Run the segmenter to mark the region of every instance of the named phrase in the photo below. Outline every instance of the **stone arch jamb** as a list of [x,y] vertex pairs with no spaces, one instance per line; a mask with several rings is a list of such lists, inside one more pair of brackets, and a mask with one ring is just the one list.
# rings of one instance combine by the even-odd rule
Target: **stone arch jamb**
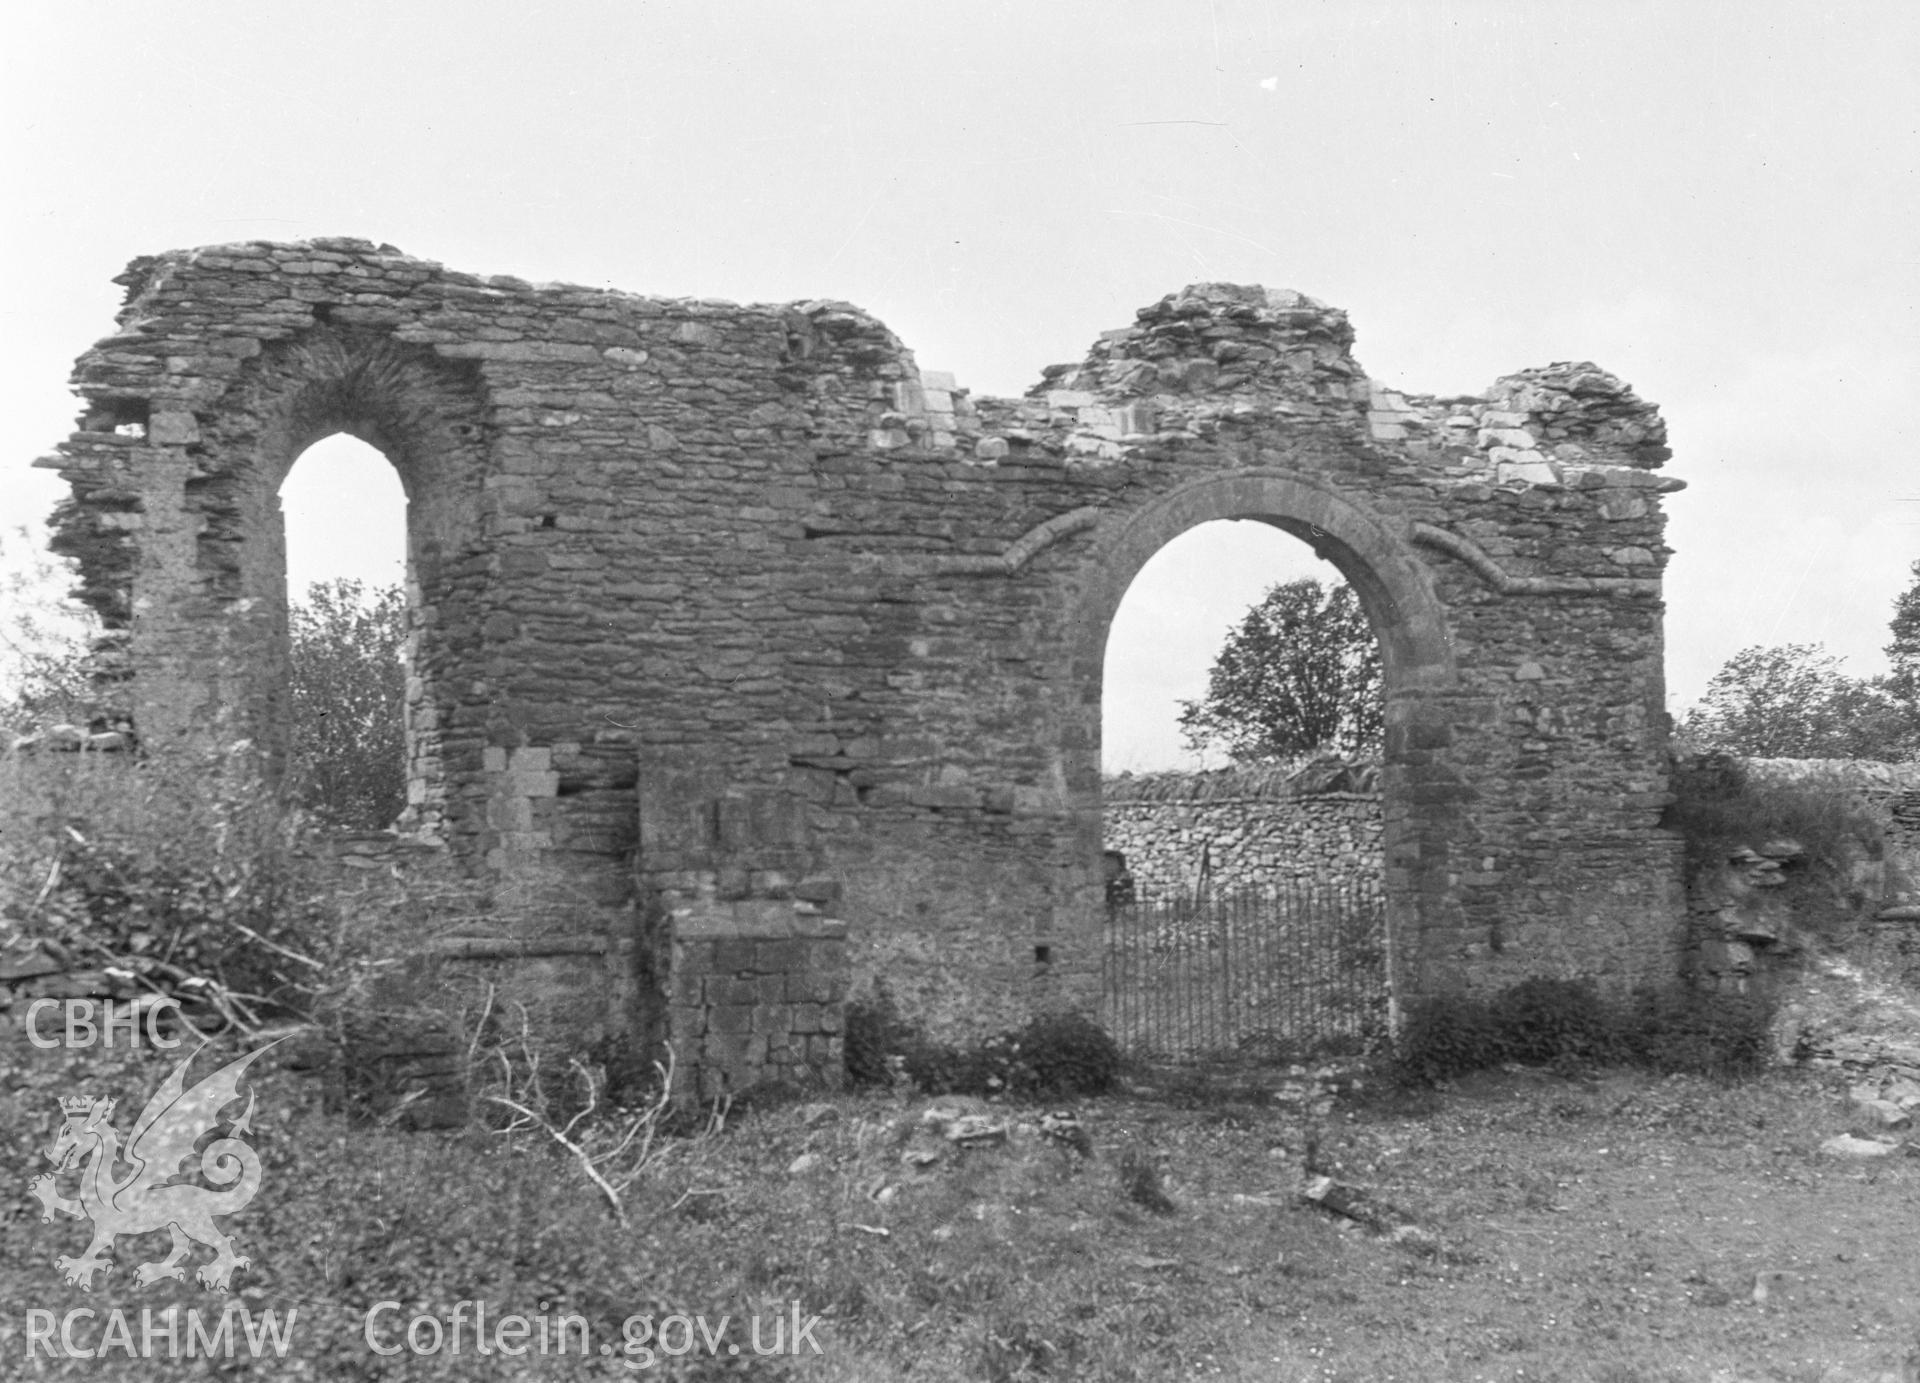
[[1378,516],[1332,490],[1296,475],[1253,471],[1190,482],[1148,503],[1101,536],[1090,562],[1092,574],[1076,601],[1071,664],[1075,704],[1088,718],[1084,733],[1072,736],[1066,769],[1088,910],[1096,906],[1102,827],[1099,755],[1104,654],[1112,620],[1125,593],[1147,561],[1173,538],[1205,522],[1228,519],[1261,521],[1298,537],[1335,565],[1355,591],[1382,646],[1387,728],[1382,790],[1390,978],[1396,1007],[1431,988],[1421,960],[1423,934],[1446,909],[1448,892],[1444,871],[1457,819],[1457,792],[1417,791],[1416,785],[1436,778],[1434,756],[1450,738],[1443,701],[1459,682],[1448,617],[1424,566],[1403,536]]
[[193,582],[159,596],[166,600],[206,600],[222,614],[219,644],[203,659],[178,670],[217,686],[212,703],[236,708],[242,720],[235,728],[261,745],[274,772],[286,749],[287,608],[284,521],[278,488],[303,452],[322,437],[343,432],[372,444],[394,466],[406,495],[411,663],[408,702],[410,815],[415,825],[435,832],[446,805],[445,742],[453,707],[442,690],[456,681],[452,641],[470,620],[460,614],[457,593],[477,555],[487,436],[485,394],[473,369],[377,333],[320,326],[254,356],[220,402],[201,411],[198,475],[188,484],[187,507],[197,512],[198,558]]

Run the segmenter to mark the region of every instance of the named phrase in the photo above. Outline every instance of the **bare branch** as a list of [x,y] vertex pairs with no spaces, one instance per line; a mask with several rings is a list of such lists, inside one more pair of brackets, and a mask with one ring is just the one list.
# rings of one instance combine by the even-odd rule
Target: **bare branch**
[[532,1110],[510,1099],[498,1095],[488,1097],[491,1101],[514,1110],[542,1128],[573,1155],[589,1178],[607,1199],[614,1215],[623,1228],[629,1228],[630,1224],[619,1194],[604,1178],[585,1149]]

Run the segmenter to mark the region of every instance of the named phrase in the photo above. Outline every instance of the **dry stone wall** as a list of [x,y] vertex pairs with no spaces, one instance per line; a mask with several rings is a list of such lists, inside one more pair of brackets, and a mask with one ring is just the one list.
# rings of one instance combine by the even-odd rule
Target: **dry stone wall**
[[1146,774],[1109,779],[1104,787],[1106,849],[1122,853],[1136,894],[1145,898],[1191,894],[1203,885],[1216,891],[1271,890],[1300,885],[1333,886],[1354,897],[1380,897],[1383,860],[1381,809],[1379,792],[1323,787],[1268,769],[1229,769],[1211,772]]
[[[917,362],[879,321],[840,301],[738,306],[461,273],[363,240],[209,246],[134,262],[117,331],[79,360],[82,424],[50,460],[72,487],[55,526],[109,632],[98,653],[101,690],[150,754],[251,742],[271,771],[284,745],[285,575],[277,487],[309,442],[345,430],[381,448],[407,485],[412,605],[410,831],[525,898],[523,940],[600,935],[628,967],[598,1021],[690,1047],[739,1022],[730,995],[796,973],[772,953],[738,967],[703,948],[731,937],[777,947],[828,917],[842,925],[848,992],[884,986],[937,1036],[970,1036],[1097,1000],[1101,903],[1100,675],[1107,626],[1130,580],[1165,541],[1210,518],[1253,518],[1300,536],[1342,569],[1381,635],[1388,692],[1382,795],[1383,878],[1402,997],[1571,968],[1620,985],[1676,969],[1684,937],[1677,848],[1656,826],[1667,791],[1661,632],[1664,425],[1620,380],[1585,362],[1521,371],[1474,397],[1440,398],[1386,389],[1355,362],[1346,314],[1294,292],[1205,283],[1168,295],[1018,399],[981,399]],[[783,1048],[831,1079],[833,1027],[793,1018]],[[738,1083],[773,1062],[781,1025],[770,1017],[722,1065]]]

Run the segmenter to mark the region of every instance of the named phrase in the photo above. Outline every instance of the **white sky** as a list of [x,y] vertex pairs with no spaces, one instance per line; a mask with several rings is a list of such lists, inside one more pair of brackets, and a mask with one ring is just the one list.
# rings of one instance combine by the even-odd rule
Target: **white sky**
[[[1516,0],[991,3],[443,0],[166,6],[69,0],[10,11],[4,46],[4,252],[12,273],[0,310],[0,522],[39,519],[58,493],[54,477],[25,467],[71,429],[70,360],[112,327],[117,273],[138,253],[239,239],[358,234],[469,270],[742,302],[845,297],[877,313],[932,367],[983,393],[1015,394],[1144,305],[1190,281],[1225,280],[1297,288],[1349,310],[1373,377],[1410,391],[1476,393],[1502,373],[1559,359],[1594,359],[1663,407],[1686,492],[1670,498],[1669,681],[1677,708],[1743,645],[1821,640],[1862,675],[1881,670],[1889,607],[1920,548],[1920,476],[1916,475],[1920,5]],[[1110,765],[1145,769],[1177,758],[1172,699],[1198,695],[1219,636],[1266,584],[1294,573],[1237,544],[1206,529],[1153,563],[1174,584],[1136,589],[1114,638],[1134,699],[1108,702]]]

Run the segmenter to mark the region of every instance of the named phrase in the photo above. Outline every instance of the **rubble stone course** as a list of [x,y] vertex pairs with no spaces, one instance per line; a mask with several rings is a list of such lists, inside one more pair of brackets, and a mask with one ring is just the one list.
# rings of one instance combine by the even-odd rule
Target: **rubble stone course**
[[1104,793],[1106,849],[1121,851],[1138,896],[1161,897],[1193,893],[1203,882],[1217,892],[1282,888],[1298,884],[1331,885],[1359,897],[1379,897],[1382,864],[1380,793],[1335,789],[1289,781],[1287,775],[1252,767],[1195,774],[1166,773],[1107,780]]
[[[130,265],[118,330],[79,360],[82,424],[49,461],[72,486],[55,528],[108,632],[97,654],[101,688],[150,754],[251,740],[273,765],[284,752],[285,568],[277,488],[306,445],[345,430],[382,449],[407,487],[412,607],[409,830],[529,898],[524,933],[615,936],[621,980],[596,958],[541,969],[602,1023],[697,1047],[736,1085],[785,1060],[832,1078],[839,997],[879,985],[937,1037],[973,1037],[1097,999],[1101,906],[1100,679],[1107,624],[1138,567],[1178,532],[1214,518],[1257,519],[1304,538],[1352,582],[1382,639],[1388,691],[1382,834],[1396,985],[1403,998],[1569,969],[1618,987],[1677,970],[1684,939],[1678,846],[1655,825],[1668,791],[1661,624],[1664,424],[1623,382],[1585,362],[1521,371],[1476,397],[1438,398],[1385,389],[1355,363],[1346,314],[1294,292],[1204,283],[1167,296],[1017,400],[981,398],[916,361],[879,321],[840,301],[741,306],[466,274],[359,239],[171,251]],[[843,976],[805,1000],[812,966]]]

